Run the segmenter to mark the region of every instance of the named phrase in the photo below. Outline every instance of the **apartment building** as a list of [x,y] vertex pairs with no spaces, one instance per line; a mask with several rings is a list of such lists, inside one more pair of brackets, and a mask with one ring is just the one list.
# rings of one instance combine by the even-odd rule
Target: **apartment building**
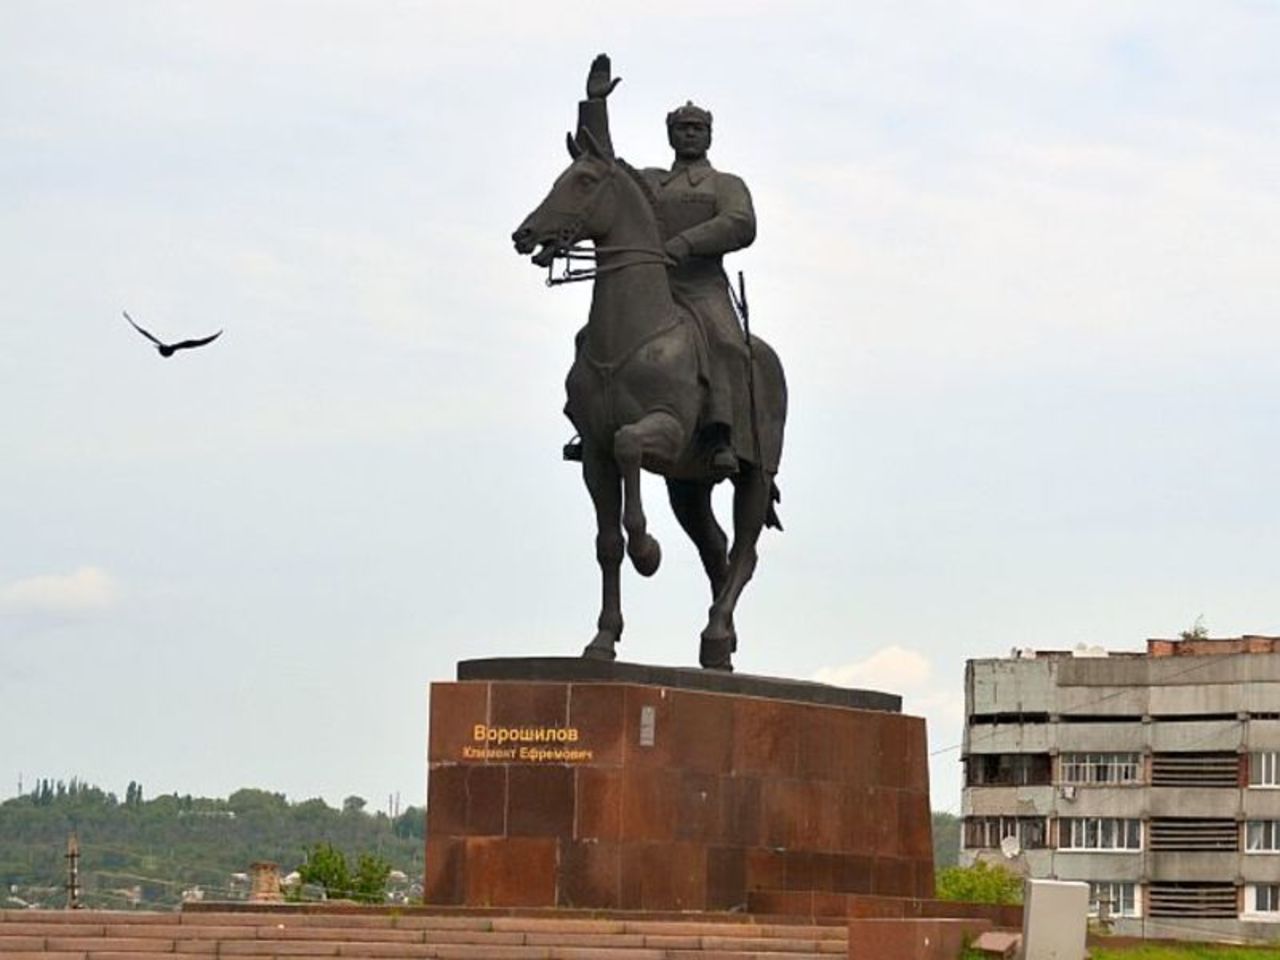
[[996,862],[1033,877],[1088,881],[1093,912],[1110,916],[1116,933],[1155,937],[1280,939],[1280,637],[1246,636],[1228,639],[1148,640],[1146,653],[1109,652],[1096,648],[1062,652],[1015,650],[1009,658],[972,660],[966,666],[962,863]]

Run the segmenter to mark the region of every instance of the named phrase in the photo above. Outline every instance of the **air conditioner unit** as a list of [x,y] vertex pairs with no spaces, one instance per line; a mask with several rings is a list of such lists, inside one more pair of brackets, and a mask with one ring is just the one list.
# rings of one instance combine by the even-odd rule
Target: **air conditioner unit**
[[1062,799],[1068,802],[1073,802],[1076,797],[1076,786],[1069,784],[1060,785],[1060,795]]

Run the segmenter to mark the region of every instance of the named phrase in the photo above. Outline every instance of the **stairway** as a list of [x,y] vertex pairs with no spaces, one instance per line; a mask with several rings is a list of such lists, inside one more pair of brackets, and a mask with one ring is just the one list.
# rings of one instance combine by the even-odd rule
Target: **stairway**
[[847,934],[844,924],[816,925],[785,918],[765,918],[734,914],[678,915],[679,919],[620,913],[600,914],[476,915],[458,911],[431,912],[417,907],[393,913],[364,911],[304,912],[285,907],[249,912],[231,909],[224,912],[204,906],[201,910],[176,913],[93,911],[0,911],[0,960],[163,960],[210,960],[214,957],[257,958],[346,958],[472,960],[822,960],[847,956]]

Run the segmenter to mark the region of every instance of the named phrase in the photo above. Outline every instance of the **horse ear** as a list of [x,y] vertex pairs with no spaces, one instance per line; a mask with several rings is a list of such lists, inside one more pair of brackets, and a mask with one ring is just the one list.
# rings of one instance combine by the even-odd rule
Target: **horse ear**
[[575,161],[582,155],[583,151],[575,139],[572,133],[566,131],[566,146],[571,157]]
[[598,141],[592,133],[589,128],[584,126],[580,131],[579,135],[582,139],[586,152],[597,159],[606,160],[607,158],[603,149]]

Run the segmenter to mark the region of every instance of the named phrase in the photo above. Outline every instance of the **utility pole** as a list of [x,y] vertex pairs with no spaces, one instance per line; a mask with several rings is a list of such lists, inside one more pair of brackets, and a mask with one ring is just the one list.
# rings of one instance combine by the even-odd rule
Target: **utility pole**
[[73,831],[68,837],[66,859],[68,863],[68,880],[66,885],[67,895],[67,909],[80,910],[83,906],[80,900],[81,889],[79,875],[79,866],[80,856],[77,834]]

